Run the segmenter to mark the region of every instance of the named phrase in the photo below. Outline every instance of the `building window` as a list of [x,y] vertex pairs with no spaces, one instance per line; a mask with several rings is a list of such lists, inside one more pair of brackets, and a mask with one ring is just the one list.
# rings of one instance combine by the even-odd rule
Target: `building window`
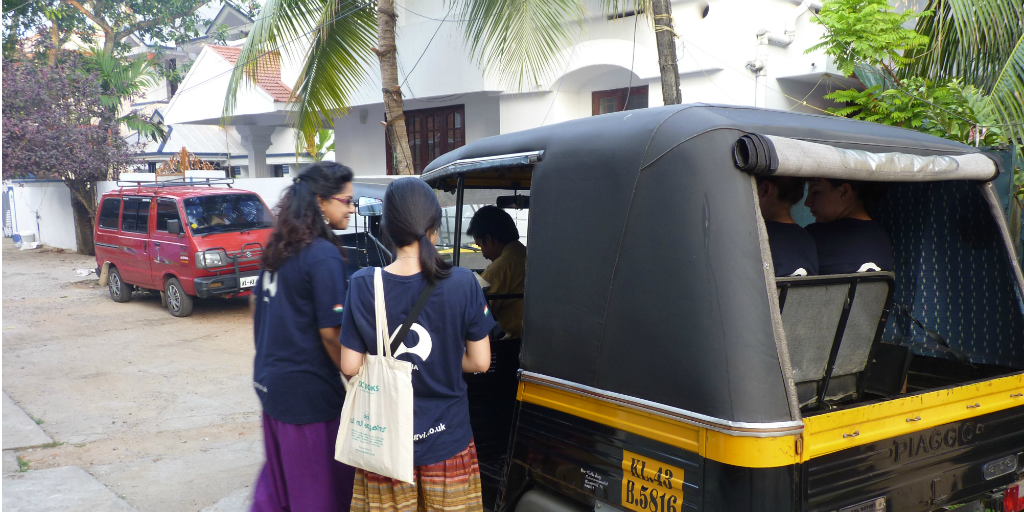
[[[464,105],[459,105],[430,109],[404,111],[407,134],[409,141],[409,157],[417,174],[422,173],[424,168],[434,159],[465,144],[465,122]],[[390,141],[386,136],[386,157],[388,174],[396,174],[395,164]]]
[[592,115],[598,115],[626,110],[642,109],[648,107],[648,86],[637,86],[639,87],[617,89],[601,91],[594,91],[592,94]]
[[237,178],[241,176],[241,166],[232,166],[231,169],[231,173],[233,177]]
[[155,162],[148,162],[147,165],[149,174],[150,173],[156,173],[157,171],[157,163]]

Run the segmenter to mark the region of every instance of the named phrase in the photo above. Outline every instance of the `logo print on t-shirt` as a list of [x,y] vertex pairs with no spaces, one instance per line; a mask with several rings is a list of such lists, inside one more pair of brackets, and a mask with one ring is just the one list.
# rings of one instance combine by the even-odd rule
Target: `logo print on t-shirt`
[[398,349],[392,356],[396,358],[405,353],[416,355],[424,362],[428,359],[432,349],[432,340],[425,328],[417,323],[413,323],[410,330],[417,333],[419,341],[415,347],[409,348],[406,345],[408,335]]
[[262,288],[265,294],[263,300],[268,303],[270,298],[276,296],[277,286],[277,279],[278,277],[276,273],[264,270],[262,282]]

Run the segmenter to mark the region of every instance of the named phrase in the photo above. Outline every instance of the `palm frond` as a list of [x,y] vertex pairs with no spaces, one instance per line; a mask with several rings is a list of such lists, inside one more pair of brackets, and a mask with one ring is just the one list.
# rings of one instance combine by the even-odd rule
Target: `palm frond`
[[[324,126],[324,116],[330,116],[336,112],[345,112],[351,96],[366,76],[366,70],[372,56],[371,49],[376,41],[376,20],[372,5],[360,0],[269,0],[263,7],[260,17],[242,48],[229,82],[223,115],[230,116],[235,109],[240,86],[253,86],[260,75],[279,70],[281,50],[288,58],[304,60],[303,70],[293,88],[293,100],[296,106],[296,121],[299,134],[296,143],[300,149],[308,135]],[[306,39],[311,43],[304,54],[305,45],[295,43]]]
[[929,0],[927,7],[933,14],[919,17],[915,31],[931,39],[926,47],[908,51],[905,56],[911,61],[903,70],[903,76],[921,76],[936,82],[954,78],[960,78],[986,92],[991,91],[1008,58],[1014,52],[1020,38],[1024,33],[1024,5],[1018,0]]
[[146,119],[133,112],[118,118],[118,122],[123,124],[131,130],[137,131],[141,137],[147,138],[154,141],[159,141],[166,140],[167,134],[163,127]]
[[296,107],[295,122],[301,140],[306,136],[313,136],[333,124],[332,118],[347,112],[351,96],[363,81],[371,64],[372,49],[376,41],[376,13],[360,2],[349,0],[327,0],[314,32],[304,66],[293,93]]
[[1005,136],[1018,145],[1024,144],[1024,96],[1024,52],[1024,34],[1018,40],[1013,50],[995,79],[991,94],[989,99],[990,105],[999,121]]
[[586,10],[580,0],[458,0],[453,7],[463,21],[464,36],[471,53],[481,67],[494,73],[501,83],[516,86],[522,91],[524,84],[530,86],[542,83],[553,76],[560,68],[563,50],[571,46],[582,29],[582,23],[586,16]]

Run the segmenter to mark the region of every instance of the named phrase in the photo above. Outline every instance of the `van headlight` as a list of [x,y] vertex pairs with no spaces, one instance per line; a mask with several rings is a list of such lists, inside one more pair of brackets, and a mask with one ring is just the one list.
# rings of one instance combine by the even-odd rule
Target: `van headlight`
[[205,251],[197,252],[195,258],[195,264],[198,269],[204,269],[220,267],[227,264],[227,256],[225,252],[221,250],[209,250]]

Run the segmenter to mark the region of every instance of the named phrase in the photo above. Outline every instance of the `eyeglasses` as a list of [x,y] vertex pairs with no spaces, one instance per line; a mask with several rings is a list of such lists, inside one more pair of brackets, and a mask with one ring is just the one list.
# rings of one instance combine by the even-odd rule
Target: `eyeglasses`
[[353,198],[342,198],[331,196],[330,199],[338,201],[346,205],[351,205],[353,202]]

